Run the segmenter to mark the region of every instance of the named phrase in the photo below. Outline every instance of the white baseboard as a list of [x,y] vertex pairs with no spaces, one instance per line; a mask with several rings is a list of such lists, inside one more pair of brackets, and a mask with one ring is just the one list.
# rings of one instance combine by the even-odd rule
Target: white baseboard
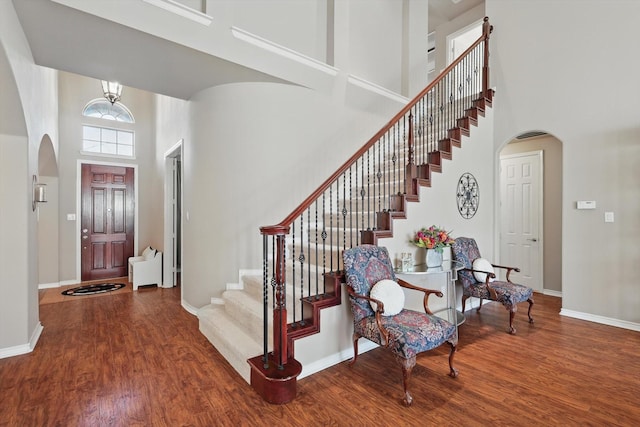
[[[299,380],[342,362],[353,357],[353,350],[351,348],[316,361],[308,364],[303,364],[302,372],[298,377]],[[379,346],[371,341],[365,339],[360,341],[358,345],[359,354],[363,354]]]
[[543,289],[543,294],[546,295],[556,297],[562,297],[562,292],[560,291],[551,290],[547,289]]
[[562,308],[560,312],[560,315],[593,322],[607,325],[631,330],[636,331],[640,331],[640,324],[638,323],[621,320],[587,313],[579,312]]
[[80,282],[74,279],[75,280],[67,280],[58,282],[54,282],[41,284],[38,285],[38,289],[45,289],[56,288],[80,283]]
[[[467,299],[465,306],[465,311],[470,310],[468,309],[478,308],[480,305],[480,298],[471,297]],[[461,311],[461,305],[457,308]],[[483,303],[485,303],[489,300],[484,300]]]
[[60,282],[53,282],[51,283],[38,284],[38,289],[47,289],[61,287]]
[[0,359],[11,357],[24,354],[29,353],[33,351],[37,343],[42,332],[43,328],[42,324],[39,321],[35,329],[32,334],[28,344],[24,344],[16,346],[0,349]]
[[198,308],[195,307],[189,304],[183,299],[181,302],[181,305],[186,311],[195,316],[197,316]]

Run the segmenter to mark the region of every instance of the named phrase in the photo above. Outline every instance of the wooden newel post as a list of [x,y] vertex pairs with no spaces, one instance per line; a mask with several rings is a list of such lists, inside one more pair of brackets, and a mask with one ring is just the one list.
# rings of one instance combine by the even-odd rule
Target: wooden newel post
[[484,56],[482,88],[482,94],[484,98],[489,98],[490,79],[489,78],[489,41],[490,35],[493,29],[493,26],[489,24],[489,18],[485,16],[483,24],[484,48]]
[[[269,251],[269,246],[266,239],[263,247],[263,294],[264,316],[264,354],[247,360],[251,368],[251,374],[250,382],[255,391],[269,403],[280,404],[286,403],[296,398],[297,388],[297,378],[302,370],[302,366],[293,356],[289,355],[288,342],[286,298],[286,253],[285,249],[286,237],[289,233],[289,227],[281,225],[262,227],[260,228],[262,236],[274,236],[272,252]],[[273,287],[273,299],[274,303],[273,314],[273,351],[268,353],[268,299],[269,286]],[[268,268],[269,260],[273,261],[273,267],[271,279]]]
[[273,311],[274,345],[273,355],[279,367],[287,364],[287,320],[286,297],[285,247],[285,235],[278,235],[276,239],[276,263],[274,293],[275,306]]

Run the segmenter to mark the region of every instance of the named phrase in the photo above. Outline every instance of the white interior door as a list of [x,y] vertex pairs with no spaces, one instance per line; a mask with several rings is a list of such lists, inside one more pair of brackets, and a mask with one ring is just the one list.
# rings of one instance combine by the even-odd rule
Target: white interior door
[[177,276],[179,269],[178,247],[179,229],[179,206],[178,202],[179,192],[178,190],[180,182],[178,178],[179,176],[179,170],[178,165],[180,161],[176,158],[172,158],[172,182],[173,188],[171,204],[172,202],[172,233],[171,237],[172,243],[172,273],[173,277],[172,280],[173,286],[176,286],[178,282]]
[[513,272],[511,276],[512,281],[528,286],[539,292],[543,291],[543,255],[542,228],[543,224],[542,179],[543,158],[542,151],[500,156],[500,173],[501,203],[500,208],[501,218],[500,265],[519,267],[520,273]]
[[182,149],[182,140],[165,154],[165,205],[164,212],[165,216],[164,233],[164,245],[165,249],[164,262],[163,287],[169,287],[176,286],[181,283],[178,277],[181,273],[182,222],[182,173],[181,169]]
[[452,34],[447,37],[448,45],[447,65],[451,63],[476,41],[482,34],[483,21],[478,21]]
[[[458,31],[447,36],[447,65],[449,65],[470,47],[476,40],[482,36],[483,30],[483,21],[478,21]],[[465,77],[466,73],[455,73],[446,80],[449,86],[448,91],[458,99],[465,94],[457,90],[459,85],[469,85],[480,90],[481,86],[481,79],[482,73],[478,72]],[[459,64],[464,69],[468,69],[471,64],[467,62],[467,65]],[[467,81],[467,77],[476,80],[472,83]]]

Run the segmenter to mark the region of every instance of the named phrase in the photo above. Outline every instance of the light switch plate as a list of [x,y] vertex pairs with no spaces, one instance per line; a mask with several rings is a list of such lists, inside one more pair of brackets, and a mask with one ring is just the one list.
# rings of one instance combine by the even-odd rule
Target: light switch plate
[[604,217],[604,221],[607,223],[613,223],[614,221],[614,212],[605,212]]

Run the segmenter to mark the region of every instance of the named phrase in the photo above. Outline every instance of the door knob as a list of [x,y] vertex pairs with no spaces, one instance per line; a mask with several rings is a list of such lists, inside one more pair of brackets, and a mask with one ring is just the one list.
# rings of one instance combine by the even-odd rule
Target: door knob
[[526,239],[533,242],[537,242],[537,239],[536,238],[532,238],[530,239]]

